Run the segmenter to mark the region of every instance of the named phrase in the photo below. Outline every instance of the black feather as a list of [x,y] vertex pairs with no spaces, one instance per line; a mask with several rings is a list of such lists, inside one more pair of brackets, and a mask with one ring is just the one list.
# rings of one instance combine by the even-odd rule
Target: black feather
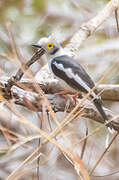
[[[54,58],[52,61],[51,67],[52,66],[53,66],[55,62],[59,64],[63,64],[64,68],[71,68],[73,73],[76,75],[76,74],[89,86],[87,87],[93,88],[95,85],[93,81],[86,71],[84,69],[77,61],[70,57],[66,55],[62,55],[64,56],[59,56]],[[59,72],[55,72],[53,73],[57,73]]]
[[108,118],[102,107],[102,102],[100,98],[96,99],[94,99],[93,102],[97,109],[100,113],[102,116],[104,120],[104,121],[108,120]]

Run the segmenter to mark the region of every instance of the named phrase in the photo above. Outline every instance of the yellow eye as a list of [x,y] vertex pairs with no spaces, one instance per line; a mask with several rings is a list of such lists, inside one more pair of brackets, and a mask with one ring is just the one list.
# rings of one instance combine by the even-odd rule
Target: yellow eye
[[48,43],[47,46],[48,49],[52,49],[54,47],[53,43]]

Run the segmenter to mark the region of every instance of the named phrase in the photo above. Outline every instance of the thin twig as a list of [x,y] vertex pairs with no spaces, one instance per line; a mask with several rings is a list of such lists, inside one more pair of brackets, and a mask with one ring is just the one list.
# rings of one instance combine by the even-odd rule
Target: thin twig
[[118,15],[118,9],[116,9],[115,12],[115,16],[117,28],[118,34],[119,32],[119,28]]
[[[40,156],[38,156],[37,162],[37,180],[40,180]],[[38,148],[40,146],[41,142],[41,138],[39,138],[38,143]],[[42,129],[42,120],[40,120],[40,129]],[[38,151],[38,155],[39,155],[40,151]],[[40,116],[39,117],[40,119]]]
[[119,134],[119,132],[117,132],[111,141],[108,146],[101,155],[100,157],[92,169],[89,174],[90,174],[90,177],[100,162],[103,158],[106,153],[116,138]]
[[29,67],[41,57],[44,53],[44,49],[41,48],[40,50],[36,52],[33,56],[26,64],[22,65],[20,69],[18,71],[15,76],[13,76],[9,79],[7,84],[6,85],[5,90],[7,94],[11,94],[10,89],[11,91],[11,87],[17,82],[20,81],[25,72],[29,69]]
[[[87,140],[88,139],[87,137],[84,141],[83,147],[82,148],[81,157],[79,158],[83,159],[84,153],[86,148]],[[86,130],[86,137],[88,134],[88,127]]]

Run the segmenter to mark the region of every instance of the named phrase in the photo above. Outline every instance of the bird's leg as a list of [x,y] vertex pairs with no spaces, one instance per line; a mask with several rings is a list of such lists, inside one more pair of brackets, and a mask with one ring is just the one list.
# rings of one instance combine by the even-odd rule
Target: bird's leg
[[60,95],[61,95],[66,98],[67,97],[72,97],[76,103],[77,101],[77,97],[79,96],[80,92],[76,92],[69,90],[64,90],[62,91],[61,91],[57,93],[54,93]]
[[[65,97],[69,96],[67,97],[72,97],[76,103],[78,100],[77,99],[80,93],[81,92],[77,92],[73,94],[67,94],[63,96]],[[72,91],[72,93],[73,93],[73,92]]]
[[59,95],[65,96],[65,94],[72,93],[73,91],[68,90],[64,90],[56,93],[54,94]]

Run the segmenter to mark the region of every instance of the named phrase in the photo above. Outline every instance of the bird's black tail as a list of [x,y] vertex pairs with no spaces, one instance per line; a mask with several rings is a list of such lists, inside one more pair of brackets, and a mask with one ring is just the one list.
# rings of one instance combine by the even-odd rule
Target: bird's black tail
[[[100,113],[104,120],[104,124],[106,122],[108,122],[108,118],[102,107],[102,102],[100,98],[96,98],[98,99],[94,99],[93,102],[97,109]],[[109,122],[109,123],[105,125],[109,128],[110,132],[112,132],[113,128],[113,126],[111,122]]]
[[99,111],[105,122],[108,121],[108,118],[102,107],[102,102],[100,98],[96,98],[98,99],[94,99],[93,102],[97,109]]

